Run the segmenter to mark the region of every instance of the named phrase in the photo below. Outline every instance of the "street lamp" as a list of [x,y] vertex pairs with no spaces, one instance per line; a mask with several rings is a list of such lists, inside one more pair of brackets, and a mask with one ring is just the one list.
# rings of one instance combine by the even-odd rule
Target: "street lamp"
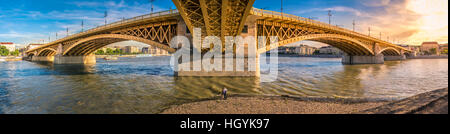
[[150,0],[151,6],[151,13],[152,15],[154,11],[154,7],[153,4],[154,0]]

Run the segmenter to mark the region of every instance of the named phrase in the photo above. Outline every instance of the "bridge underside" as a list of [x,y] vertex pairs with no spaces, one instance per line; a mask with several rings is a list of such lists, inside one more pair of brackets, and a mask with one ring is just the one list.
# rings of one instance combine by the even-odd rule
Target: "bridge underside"
[[[178,49],[169,46],[171,39],[178,35],[187,36],[191,44],[201,44],[200,46],[209,46],[200,50],[203,54],[214,48],[214,44],[203,44],[200,42],[207,36],[216,36],[222,39],[222,48],[224,52],[226,48],[234,48],[234,56],[238,55],[236,53],[237,44],[230,44],[234,47],[224,46],[229,44],[223,43],[225,36],[246,36],[265,37],[267,42],[261,43],[256,41],[257,55],[267,52],[278,47],[287,45],[301,41],[314,41],[328,44],[341,50],[347,54],[342,59],[343,64],[382,64],[386,60],[400,60],[404,59],[404,51],[397,47],[368,37],[362,37],[356,34],[343,31],[329,26],[325,27],[314,23],[310,20],[303,20],[296,17],[264,11],[252,8],[253,4],[256,0],[172,0],[178,9],[179,14],[170,14],[165,16],[152,18],[143,19],[129,24],[125,24],[101,31],[94,32],[77,38],[71,38],[27,53],[32,56],[33,61],[48,61],[57,64],[96,64],[94,53],[99,49],[111,44],[124,41],[135,41],[147,44],[167,51],[174,54]],[[225,72],[224,69],[212,72],[198,71],[180,71],[177,75],[184,76],[255,76],[259,75],[259,67],[256,70],[250,71],[250,65],[247,65],[244,72],[238,72],[235,65],[233,72]],[[259,60],[258,56],[254,57],[249,57],[247,51],[244,57],[245,64],[252,64],[259,66]],[[279,41],[275,44],[271,44],[270,37],[277,37]],[[192,65],[200,63],[192,60],[182,63]],[[195,29],[201,29],[201,32],[189,32]],[[239,59],[232,58],[233,64]],[[244,48],[249,48],[248,44],[244,44]],[[229,64],[224,61],[223,65]],[[250,58],[256,58],[252,60],[247,60]]]

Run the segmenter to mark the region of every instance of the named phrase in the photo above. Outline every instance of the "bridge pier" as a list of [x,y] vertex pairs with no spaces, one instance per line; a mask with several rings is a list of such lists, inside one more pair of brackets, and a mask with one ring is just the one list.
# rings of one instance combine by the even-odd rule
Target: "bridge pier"
[[54,61],[55,64],[96,64],[96,56],[93,54],[86,56],[55,56]]
[[55,58],[54,56],[32,56],[31,61],[36,62],[53,62]]
[[342,58],[342,63],[347,65],[362,64],[383,64],[384,62],[384,56],[381,54],[374,56],[356,56],[344,55]]
[[402,60],[406,60],[406,56],[404,55],[400,55],[402,56],[384,56],[384,60],[387,61],[395,61]]
[[[195,77],[199,76],[206,77],[204,76],[211,77],[259,77],[260,75],[260,68],[259,59],[258,57],[256,58],[222,58],[222,65],[221,69],[216,70],[214,69],[205,69],[211,67],[215,65],[208,66],[208,65],[205,66],[203,62],[208,62],[207,60],[195,61],[185,62],[178,64],[178,68],[186,68],[188,70],[180,69],[181,70],[175,69],[175,76],[181,76],[179,77],[190,76],[194,76]],[[210,63],[213,63],[212,59]]]

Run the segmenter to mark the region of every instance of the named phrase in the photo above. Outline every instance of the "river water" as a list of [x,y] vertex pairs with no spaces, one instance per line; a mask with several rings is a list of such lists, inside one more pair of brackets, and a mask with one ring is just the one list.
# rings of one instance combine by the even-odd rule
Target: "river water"
[[0,113],[35,113],[39,114],[44,113],[158,113],[172,105],[212,97],[218,95],[223,87],[227,87],[231,93],[259,95],[286,95],[306,97],[366,98],[373,99],[384,99],[393,100],[400,99],[436,89],[448,87],[448,59],[418,59],[402,61],[393,61],[380,65],[341,65],[341,59],[335,58],[313,58],[279,57],[279,72],[277,82],[263,83],[256,78],[198,77],[174,77],[172,69],[169,65],[170,57],[150,57],[148,58],[122,58],[117,61],[106,61],[98,59],[97,64],[92,66],[72,65],[57,65],[42,63],[36,63],[24,61],[16,62],[0,62]]

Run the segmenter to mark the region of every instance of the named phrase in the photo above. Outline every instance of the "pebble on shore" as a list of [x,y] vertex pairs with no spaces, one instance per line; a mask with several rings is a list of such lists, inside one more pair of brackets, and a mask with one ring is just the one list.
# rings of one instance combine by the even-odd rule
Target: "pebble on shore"
[[214,100],[191,103],[184,104],[172,107],[164,111],[163,114],[345,114],[357,112],[363,110],[380,106],[388,102],[375,102],[353,103],[338,103],[307,101],[300,101],[292,99],[286,98],[279,98],[249,97],[231,97],[226,100]]

